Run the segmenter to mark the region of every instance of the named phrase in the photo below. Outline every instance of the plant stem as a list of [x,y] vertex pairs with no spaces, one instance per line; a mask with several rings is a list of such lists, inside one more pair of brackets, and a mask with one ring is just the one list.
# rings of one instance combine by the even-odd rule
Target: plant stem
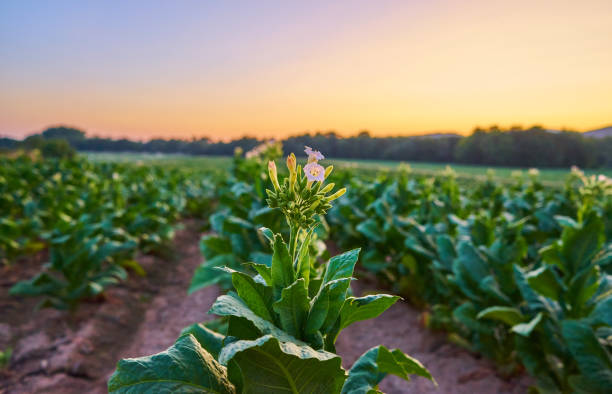
[[290,247],[289,251],[291,258],[292,263],[296,262],[295,261],[295,257],[297,246],[297,241],[299,233],[300,228],[298,226],[294,225],[290,225]]

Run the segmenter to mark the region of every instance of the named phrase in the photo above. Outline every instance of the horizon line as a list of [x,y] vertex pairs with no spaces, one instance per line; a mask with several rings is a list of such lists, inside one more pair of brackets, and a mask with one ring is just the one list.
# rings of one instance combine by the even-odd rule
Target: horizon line
[[[365,128],[352,132],[344,132],[333,129],[319,130],[305,130],[286,134],[280,139],[272,137],[258,137],[257,134],[263,134],[260,132],[245,132],[239,136],[229,138],[211,137],[210,134],[220,134],[215,133],[186,136],[177,137],[153,135],[149,137],[132,139],[128,135],[130,132],[120,136],[108,135],[108,132],[101,134],[94,132],[87,131],[85,128],[65,123],[55,123],[47,126],[39,131],[29,132],[21,136],[10,135],[12,133],[0,132],[0,138],[6,138],[18,140],[23,140],[31,136],[39,134],[50,128],[59,127],[64,127],[77,129],[83,131],[87,138],[104,138],[114,140],[120,140],[124,139],[132,141],[145,142],[155,140],[181,140],[185,141],[206,139],[215,142],[225,142],[249,138],[264,140],[276,139],[282,140],[306,135],[327,134],[333,133],[342,138],[348,138],[355,137],[364,132],[368,132],[372,138],[385,138],[418,137],[441,134],[464,136],[468,136],[478,129],[482,129],[486,130],[493,127],[498,127],[501,129],[506,129],[517,128],[525,130],[536,128],[541,128],[545,130],[558,131],[563,131],[584,133],[601,129],[612,127],[612,123],[593,128],[582,130],[565,126],[558,128],[549,128],[537,123],[527,126],[518,123],[505,126],[495,123],[485,126],[478,125],[473,127],[470,131],[464,132],[453,130],[435,130],[401,133],[388,133],[390,134],[379,133]],[[273,132],[266,132],[265,134],[276,134]]]

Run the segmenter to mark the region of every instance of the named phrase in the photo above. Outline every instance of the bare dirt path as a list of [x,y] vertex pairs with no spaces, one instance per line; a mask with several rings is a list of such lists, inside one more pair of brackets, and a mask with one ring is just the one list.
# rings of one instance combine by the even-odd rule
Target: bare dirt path
[[[187,296],[187,290],[194,270],[202,260],[197,244],[201,236],[197,222],[186,221],[173,242],[173,255],[168,257],[142,256],[137,259],[147,271],[147,277],[133,277],[125,283],[109,290],[104,303],[87,303],[73,316],[53,310],[33,312],[34,300],[9,298],[8,289],[11,284],[30,275],[38,269],[41,258],[3,276],[0,282],[0,350],[10,345],[15,349],[9,368],[0,372],[0,393],[105,393],[107,380],[120,358],[148,355],[164,350],[171,345],[185,326],[212,318],[207,312],[218,294],[218,290],[212,287]],[[423,362],[435,377],[439,385],[438,390],[426,379],[416,378],[410,383],[389,376],[380,387],[387,393],[525,393],[530,380],[524,376],[506,381],[497,376],[491,363],[445,341],[444,336],[423,328],[419,321],[421,313],[404,303],[398,303],[377,319],[357,323],[342,332],[337,344],[338,351],[345,358],[345,367],[349,367],[357,357],[372,346],[383,344],[391,348],[399,348]],[[354,290],[358,295],[375,288],[373,283],[361,280],[353,283]]]

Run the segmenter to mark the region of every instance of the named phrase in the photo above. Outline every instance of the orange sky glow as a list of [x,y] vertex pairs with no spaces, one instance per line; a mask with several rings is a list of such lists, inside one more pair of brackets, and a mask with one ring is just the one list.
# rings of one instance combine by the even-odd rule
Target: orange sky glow
[[612,124],[612,0],[593,1],[467,1],[314,2],[300,6],[277,3],[206,6],[188,2],[176,10],[157,2],[145,11],[133,5],[91,9],[74,2],[64,9],[56,5],[54,18],[37,3],[16,6],[0,5],[0,48],[9,58],[0,65],[0,136],[22,137],[55,124],[70,124],[97,135],[137,139],[209,137],[217,140],[242,136],[281,137],[306,131],[333,130],[348,136],[366,128],[376,135],[406,135],[438,131],[470,132],[475,126],[539,125],[583,131]]

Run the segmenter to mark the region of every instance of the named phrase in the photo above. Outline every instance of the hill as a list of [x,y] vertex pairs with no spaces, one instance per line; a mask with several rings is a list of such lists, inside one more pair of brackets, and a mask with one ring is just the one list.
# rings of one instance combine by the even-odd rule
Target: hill
[[599,139],[608,137],[612,137],[612,125],[610,126],[609,126],[594,130],[586,132],[583,135],[586,137]]

